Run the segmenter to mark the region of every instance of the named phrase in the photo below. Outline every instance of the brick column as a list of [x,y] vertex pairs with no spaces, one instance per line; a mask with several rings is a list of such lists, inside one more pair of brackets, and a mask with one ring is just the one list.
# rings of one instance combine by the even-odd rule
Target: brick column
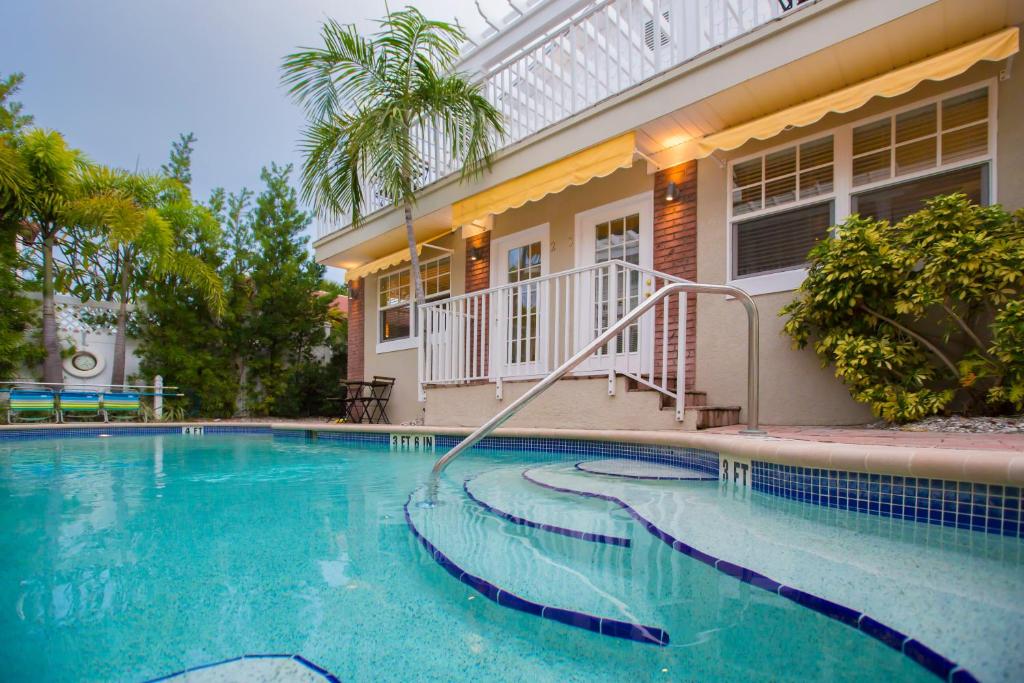
[[[470,293],[487,289],[490,285],[490,243],[491,233],[488,231],[466,239],[465,286],[465,293]],[[490,316],[488,310],[479,327],[479,336],[475,341],[481,369],[486,373],[488,369],[489,355],[489,333],[488,324]],[[473,260],[472,255],[475,249],[479,257]]]
[[[697,188],[697,161],[692,161],[657,172],[655,178],[653,220],[653,269],[685,279],[696,280]],[[696,331],[696,295],[691,293],[688,298],[686,329],[687,338],[686,375],[686,389],[691,390],[695,387],[696,359],[695,351]],[[675,333],[678,323],[675,305],[672,305],[669,317],[669,330],[671,334],[668,353],[669,368],[674,368],[677,356],[676,337]],[[670,201],[665,198],[670,181],[676,184],[675,200]],[[661,312],[656,317],[657,335],[661,334]]]
[[364,340],[365,318],[365,299],[367,295],[364,278],[359,278],[357,282],[350,283],[350,289],[348,322],[347,375],[347,379],[356,380],[362,380],[364,373]]

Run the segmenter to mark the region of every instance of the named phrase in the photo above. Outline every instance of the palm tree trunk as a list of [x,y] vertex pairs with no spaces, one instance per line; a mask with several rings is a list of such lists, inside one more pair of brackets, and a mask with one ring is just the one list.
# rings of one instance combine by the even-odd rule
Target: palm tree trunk
[[418,334],[418,318],[419,306],[426,304],[421,275],[416,239],[414,232],[412,214],[412,205],[407,199],[404,203],[404,212],[408,245],[410,253],[411,271],[411,277],[414,284],[415,302],[411,323],[412,327],[411,331],[413,338]]
[[120,291],[120,300],[117,320],[111,381],[112,386],[123,386],[125,382],[126,350],[126,334],[127,302],[130,277],[130,260],[126,254],[121,266]]
[[53,247],[54,241],[52,232],[44,238],[43,247],[43,284],[42,327],[43,345],[45,353],[43,368],[43,381],[47,383],[62,384],[63,378],[60,343],[58,339],[54,297],[54,268]]

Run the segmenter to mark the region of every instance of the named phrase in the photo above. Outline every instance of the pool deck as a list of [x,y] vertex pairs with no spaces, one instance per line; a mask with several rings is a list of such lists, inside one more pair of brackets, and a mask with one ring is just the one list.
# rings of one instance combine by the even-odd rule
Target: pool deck
[[[501,428],[493,435],[509,437],[590,440],[696,448],[729,455],[738,458],[815,468],[1010,485],[1024,485],[1024,434],[979,434],[893,431],[857,428],[804,426],[765,426],[766,436],[747,436],[739,433],[740,426],[697,431],[649,431]],[[221,427],[266,425],[276,431],[304,430],[378,433],[468,435],[472,428],[392,425],[332,424],[316,421],[266,422],[225,420],[184,423],[149,423],[155,427],[208,425]],[[50,424],[0,425],[0,431],[15,429],[95,429],[104,425],[83,423],[58,425]],[[146,426],[132,422],[130,426]]]

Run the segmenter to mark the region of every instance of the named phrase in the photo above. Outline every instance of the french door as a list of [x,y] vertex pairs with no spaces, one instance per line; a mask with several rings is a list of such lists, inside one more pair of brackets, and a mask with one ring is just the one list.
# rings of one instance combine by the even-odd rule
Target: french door
[[[583,266],[619,261],[649,270],[653,267],[653,197],[650,192],[579,213],[576,219],[576,248],[577,264]],[[603,332],[652,293],[652,281],[636,269],[614,268],[609,267],[594,273],[581,284],[577,310],[586,319],[579,321],[580,337],[576,343],[581,346]],[[607,371],[613,368],[638,372],[647,370],[651,360],[650,340],[653,336],[653,315],[646,315],[587,360],[581,369],[592,371]]]
[[547,337],[544,333],[547,321],[546,291],[537,279],[547,274],[549,267],[549,225],[545,224],[495,240],[491,262],[496,274],[494,285],[500,287],[496,294],[497,300],[492,304],[496,313],[497,332],[494,336],[497,358],[502,376],[529,376],[542,373],[546,367]]

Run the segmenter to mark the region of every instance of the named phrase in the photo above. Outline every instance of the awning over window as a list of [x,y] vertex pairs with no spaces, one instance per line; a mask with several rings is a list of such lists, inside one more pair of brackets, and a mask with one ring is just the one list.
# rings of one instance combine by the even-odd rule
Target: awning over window
[[789,127],[801,127],[815,123],[831,112],[846,113],[861,107],[874,97],[894,97],[908,92],[925,80],[942,81],[962,74],[978,62],[1003,60],[1019,51],[1019,28],[1011,27],[959,47],[814,99],[692,141],[692,153],[688,158],[703,158],[718,150],[729,150],[737,148],[752,139],[764,140],[773,137]]
[[[348,283],[376,272],[394,267],[410,260],[408,247],[362,265],[346,270],[345,279]],[[436,235],[418,244],[416,249],[417,255],[421,255],[424,248],[430,240],[437,239]],[[438,252],[432,251],[429,255],[436,256]],[[434,250],[441,248],[430,246]],[[450,253],[449,249],[442,250]]]
[[456,226],[467,224],[491,214],[498,214],[561,191],[570,186],[584,184],[593,178],[606,176],[619,169],[632,165],[635,149],[635,132],[630,132],[539,168],[453,204],[452,223]]

